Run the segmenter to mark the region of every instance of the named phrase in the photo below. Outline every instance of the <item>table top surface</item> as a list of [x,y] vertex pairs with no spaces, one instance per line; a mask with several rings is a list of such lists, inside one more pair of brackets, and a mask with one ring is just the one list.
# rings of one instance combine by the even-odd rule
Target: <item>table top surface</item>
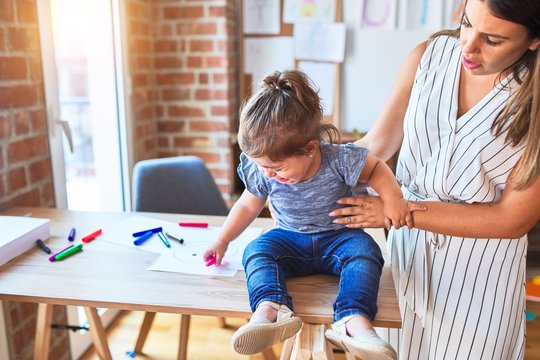
[[[66,305],[72,305],[187,314],[244,318],[249,318],[251,314],[249,305],[244,272],[240,271],[233,277],[217,277],[145,270],[157,259],[158,254],[97,239],[84,246],[84,251],[66,261],[51,263],[45,253],[36,247],[17,257],[0,267],[0,299]],[[88,234],[97,229],[115,224],[133,214],[128,212],[82,212],[57,209],[15,207],[1,213],[1,215],[21,216],[30,214],[34,217],[51,218],[51,236],[47,243],[54,253],[67,246],[66,237],[72,227],[76,227],[78,235]],[[295,308],[295,313],[308,323],[332,323],[332,305],[338,290],[338,277],[323,274],[288,279],[287,286]],[[390,268],[385,266],[382,274],[378,299],[379,310],[374,325],[386,327],[400,327],[401,323],[395,290]],[[181,218],[187,221],[201,221],[202,216],[172,214],[138,213],[147,216],[175,222]],[[266,230],[274,226],[271,218],[257,218],[251,226],[262,227]],[[204,216],[204,221],[214,226],[220,226],[226,218],[218,216]],[[384,233],[380,228],[367,231],[380,243],[384,241]]]

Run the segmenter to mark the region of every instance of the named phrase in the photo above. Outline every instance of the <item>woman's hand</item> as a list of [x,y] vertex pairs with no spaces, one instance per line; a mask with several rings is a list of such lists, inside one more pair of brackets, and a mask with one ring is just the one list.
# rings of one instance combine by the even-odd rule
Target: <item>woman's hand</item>
[[[342,198],[338,200],[338,204],[345,204],[350,206],[334,210],[328,215],[335,217],[334,223],[343,224],[350,228],[378,228],[385,227],[384,204],[380,198],[376,196],[367,196],[363,197],[352,197]],[[419,211],[427,211],[427,207],[421,204],[408,202],[410,212],[421,210]]]

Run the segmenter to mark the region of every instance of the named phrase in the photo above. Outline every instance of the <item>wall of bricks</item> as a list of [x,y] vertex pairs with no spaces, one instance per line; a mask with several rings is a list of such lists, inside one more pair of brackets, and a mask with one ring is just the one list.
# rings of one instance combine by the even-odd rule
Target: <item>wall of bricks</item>
[[[49,207],[54,205],[54,201],[44,100],[42,74],[35,0],[0,0],[0,211],[12,206],[38,206]],[[33,304],[3,301],[2,305],[8,336],[9,351],[12,359],[31,359],[33,354],[33,344],[37,306]],[[50,357],[56,359],[69,359],[69,345],[67,332],[53,330]],[[66,313],[61,306],[55,310],[54,319],[65,322]]]
[[152,2],[142,1],[130,1],[129,12],[129,34],[130,62],[133,85],[132,104],[136,137],[135,160],[156,157],[164,157],[180,155],[195,155],[201,157],[212,173],[226,200],[230,199],[233,174],[229,136],[237,117],[239,92],[238,83],[238,1],[234,0],[161,0]]

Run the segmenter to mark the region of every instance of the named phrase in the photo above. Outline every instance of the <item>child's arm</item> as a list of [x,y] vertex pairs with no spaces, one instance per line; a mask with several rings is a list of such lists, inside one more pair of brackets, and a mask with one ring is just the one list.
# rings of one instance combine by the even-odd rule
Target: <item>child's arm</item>
[[403,200],[403,195],[394,175],[388,166],[381,160],[373,156],[368,154],[364,167],[360,175],[359,182],[367,182],[379,195],[383,201],[384,205],[385,223],[388,230],[392,224],[397,230],[402,226],[407,225],[410,229],[414,225],[407,201]]
[[239,236],[260,213],[265,205],[266,199],[260,198],[253,195],[249,191],[245,190],[230,211],[223,225],[217,241],[208,248],[203,256],[205,262],[215,256],[215,264],[220,265],[226,251],[229,243]]

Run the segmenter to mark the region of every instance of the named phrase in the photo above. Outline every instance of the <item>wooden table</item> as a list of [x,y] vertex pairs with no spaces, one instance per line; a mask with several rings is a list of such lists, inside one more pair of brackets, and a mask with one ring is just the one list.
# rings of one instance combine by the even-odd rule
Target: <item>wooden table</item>
[[[10,261],[0,268],[0,299],[39,303],[34,360],[46,359],[48,354],[53,305],[72,305],[85,307],[89,320],[92,338],[101,359],[111,359],[104,329],[95,308],[104,308],[239,318],[249,318],[251,314],[249,306],[244,273],[240,271],[234,278],[202,276],[145,270],[160,255],[104,241],[97,239],[84,246],[84,251],[63,261],[51,263],[42,251],[37,247]],[[304,322],[304,327],[299,334],[284,345],[284,358],[333,358],[329,345],[324,340],[324,328],[332,322],[332,305],[338,289],[337,277],[324,275],[288,279],[288,288],[293,299],[296,313]],[[129,213],[78,212],[58,209],[28,208],[17,207],[1,213],[2,215],[31,216],[51,219],[51,237],[47,243],[53,252],[63,249],[67,243],[66,237],[71,227],[76,227],[78,238],[92,232],[98,228],[105,228],[128,217]],[[385,266],[381,280],[378,302],[379,311],[375,320],[376,326],[397,328],[401,326],[398,304],[390,269]],[[202,221],[201,216],[168,214],[141,213],[147,216],[175,222],[181,219],[192,221]],[[271,219],[259,218],[251,225],[268,229],[274,224]],[[204,221],[216,226],[221,225],[225,217],[205,216]],[[378,242],[385,241],[382,230],[370,231]]]

